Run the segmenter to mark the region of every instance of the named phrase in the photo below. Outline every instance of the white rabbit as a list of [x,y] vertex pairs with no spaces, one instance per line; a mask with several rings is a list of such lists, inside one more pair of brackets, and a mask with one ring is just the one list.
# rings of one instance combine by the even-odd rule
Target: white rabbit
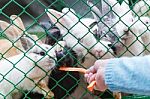
[[[89,18],[81,18],[79,22],[78,19],[77,15],[76,15],[74,10],[72,8],[70,11],[66,11],[70,9],[68,8],[64,8],[62,11],[64,12],[62,13],[52,9],[48,9],[49,12],[47,12],[48,15],[51,20],[60,30],[63,36],[63,40],[65,40],[67,45],[68,46],[73,48],[78,54],[83,53],[81,54],[86,55],[87,51],[86,49],[90,50],[90,52],[100,58],[103,56],[103,57],[108,58],[110,58],[112,50],[109,48],[107,44],[110,44],[110,42],[102,41],[100,39],[99,43],[94,36],[93,33],[98,27],[96,26],[97,24],[92,27],[90,27],[91,25],[92,24],[96,22],[96,20]],[[108,52],[107,54],[106,56],[106,52]],[[73,12],[72,14],[70,13]],[[53,14],[50,14],[51,13]],[[107,56],[108,54],[108,57]]]
[[[133,20],[125,20],[125,23],[122,19],[121,21],[123,21],[126,26],[123,27],[121,24],[119,24],[115,27],[119,27],[116,29],[119,30],[118,33],[120,35],[121,39],[125,39],[123,40],[119,40],[121,41],[123,46],[127,46],[122,49],[124,50],[118,49],[117,50],[119,56],[120,54],[125,52],[125,54],[123,55],[127,56],[142,55],[140,56],[149,54],[150,47],[149,42],[150,44],[150,33],[149,29],[150,19],[149,17],[134,17],[131,12],[128,12],[127,16],[126,14],[127,19],[129,18]],[[130,9],[127,4],[129,4],[124,2],[123,3],[119,8],[119,3],[118,5],[118,9],[122,9],[122,10],[121,14],[122,13],[126,13],[123,11],[129,11]],[[115,12],[115,13],[119,14],[119,10],[114,10]],[[113,0],[108,0],[111,2],[113,2]],[[126,9],[127,10],[123,10],[125,7]],[[138,50],[137,48],[138,45]],[[126,48],[129,47],[128,49]],[[113,6],[112,4],[111,6]],[[117,9],[117,7],[115,8]],[[121,17],[120,15],[119,17]],[[145,53],[144,51],[145,49]],[[129,50],[129,54],[128,52]]]
[[149,8],[150,4],[150,0],[141,0],[135,4],[133,8],[133,13],[136,17],[137,15],[140,16],[150,16],[150,12]]
[[0,70],[0,81],[1,79],[0,86],[0,90],[1,96],[0,94],[0,99],[4,99],[4,95],[6,98],[7,99],[12,99],[12,95],[21,90],[33,90],[31,91],[40,93],[49,98],[53,97],[54,95],[47,87],[46,77],[48,72],[48,75],[55,66],[55,59],[56,57],[54,49],[50,46],[45,44],[40,44],[40,46],[38,42],[36,46],[33,41],[28,38],[24,38],[28,46],[28,50],[26,54],[21,54],[13,56],[14,57],[7,58],[7,60],[1,60],[0,63],[2,67]]
[[[120,43],[116,44],[117,47],[116,48],[117,52],[116,50],[117,56],[121,57],[119,56],[140,56],[138,55],[142,56],[143,54],[142,52],[144,51],[143,42],[141,38],[139,32],[138,34],[137,30],[133,31],[130,30],[130,27],[132,27],[133,22],[135,18],[133,16],[128,5],[129,4],[127,0],[123,1],[121,5],[116,1],[118,0],[108,0],[116,16],[116,22],[118,22],[115,26],[120,39],[119,40]],[[118,18],[121,17],[120,19]],[[138,50],[137,48],[138,46]]]

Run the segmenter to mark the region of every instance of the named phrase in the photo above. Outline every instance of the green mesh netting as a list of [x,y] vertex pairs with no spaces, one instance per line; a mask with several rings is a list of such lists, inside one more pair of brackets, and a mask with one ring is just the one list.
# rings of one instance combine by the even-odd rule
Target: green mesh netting
[[[29,95],[36,87],[37,86],[40,88],[37,83],[34,82],[28,75],[35,67],[35,66],[27,72],[25,72],[22,70],[16,67],[19,62],[25,57],[26,57],[31,61],[42,70],[45,74],[46,75],[39,80],[41,80],[45,78],[48,74],[48,72],[43,69],[39,66],[38,66],[38,62],[42,60],[45,57],[43,57],[37,62],[36,62],[31,58],[26,55],[35,46],[37,46],[43,50],[45,50],[36,42],[40,42],[40,40],[44,41],[48,33],[48,30],[43,30],[41,27],[40,22],[43,22],[50,21],[47,16],[46,14],[47,10],[44,10],[50,8],[55,10],[60,11],[65,7],[72,8],[77,12],[77,16],[79,19],[79,23],[82,18],[93,18],[92,14],[91,13],[92,8],[88,5],[86,0],[1,0],[0,3],[0,20],[2,20],[8,22],[9,24],[5,29],[1,29],[0,36],[0,40],[6,40],[1,42],[0,50],[1,60],[5,60],[10,63],[8,64],[13,64],[11,69],[7,71],[8,72],[4,74],[0,72],[0,85],[4,80],[14,88],[9,91],[5,95],[0,91],[0,99],[11,99],[9,96],[12,92],[16,90],[23,94],[24,98],[25,99],[30,99]],[[87,90],[85,86],[85,83],[80,83],[80,80],[84,78],[83,77],[82,75],[80,79],[76,79],[77,74],[75,76],[70,73],[72,72],[68,72],[64,75],[62,75],[58,73],[58,75],[61,75],[61,79],[57,79],[51,78],[53,83],[51,90],[57,90],[58,87],[65,92],[63,96],[60,98],[64,99],[69,96],[73,99],[83,98],[86,99],[100,99],[98,98],[106,99],[110,99],[114,98],[112,94],[113,93],[108,90],[104,92],[95,92],[95,95]],[[28,38],[34,42],[34,45],[29,49],[25,52],[18,44],[24,35],[25,36],[29,37]],[[7,75],[11,75],[9,74],[15,69],[23,75],[24,75],[22,79],[17,80],[21,80],[16,83],[14,83],[7,78]],[[26,77],[29,81],[30,79],[32,83],[35,83],[35,86],[29,90],[22,90],[22,88],[18,88],[19,85]],[[130,52],[133,56],[135,56],[129,49],[134,43],[138,41],[138,37],[142,36],[144,33],[148,31],[149,30],[145,30],[142,34],[137,36],[136,34],[132,32],[136,37],[137,39],[128,46],[125,46],[126,50],[118,56],[116,57],[120,57],[123,56],[126,52]],[[127,95],[123,95],[123,99],[150,99],[150,97],[146,96],[134,95],[125,94]],[[10,19],[11,14],[12,15],[17,15],[17,16],[22,18],[25,26],[25,30],[19,25],[15,23],[15,19]],[[65,51],[69,57],[72,57],[75,62],[74,66],[80,65],[78,66],[83,67],[85,66],[81,64],[81,60],[78,60],[78,58],[73,56],[69,51],[71,49],[66,49]],[[75,88],[78,84],[83,91],[81,92],[79,91],[81,96],[77,98],[73,95],[71,94],[71,90],[75,89]],[[15,53],[19,54],[22,53],[23,55],[17,62],[13,63],[10,61],[8,57],[11,57],[15,55]],[[68,88],[61,85],[65,79],[69,81],[68,82],[72,80],[74,84],[73,84],[71,88]],[[101,37],[96,37],[98,42],[92,46],[93,47],[88,48],[81,43],[79,42],[87,51],[87,53],[91,53],[91,49],[99,42],[100,42]],[[71,33],[70,34],[71,29],[70,27],[67,34],[62,37],[64,37],[68,34],[72,35],[75,39],[79,39],[82,40],[90,31],[91,33],[90,29],[82,38],[75,37],[77,36]],[[138,1],[139,0],[130,0],[129,2],[129,6],[132,11],[134,6]],[[101,4],[100,0],[91,0],[95,6],[97,6],[100,10],[101,8]],[[16,27],[19,32],[17,33],[22,32],[19,34],[13,34],[14,31],[6,31],[13,27],[11,26]],[[108,29],[106,30],[108,30],[106,34],[110,32],[113,27],[113,24],[109,29],[109,26],[105,22],[103,19],[103,23]],[[105,13],[103,13],[103,16],[99,17],[101,22],[103,18],[109,14],[109,12]],[[18,37],[14,39],[12,38],[14,37],[8,37],[10,36],[5,33],[9,33],[8,32],[12,33],[11,35],[16,36]],[[38,39],[35,40],[33,36],[31,36],[26,33],[37,35]],[[44,98],[44,96],[39,95],[32,99],[43,98]],[[141,42],[145,48],[146,51],[149,44],[145,45]],[[119,0],[117,1],[121,4],[124,0]],[[63,58],[58,61],[58,64],[61,60],[69,62],[67,60],[63,60]],[[135,16],[139,15],[134,11],[133,11]],[[78,23],[78,22],[71,27],[74,28]],[[56,43],[58,43],[58,39],[51,37],[57,41]],[[118,44],[120,38],[117,38],[117,42]],[[72,47],[73,50],[75,48],[77,44]],[[145,2],[145,5],[149,6],[150,5]],[[56,20],[58,21],[61,20],[61,17]],[[145,14],[149,11],[147,11],[142,15],[147,15]],[[142,52],[137,55],[139,55],[145,51],[143,50]],[[105,3],[108,4],[107,1],[104,0]],[[69,80],[65,78],[69,76]],[[125,36],[123,35],[122,34],[121,38]],[[103,43],[102,46],[106,47]],[[112,10],[111,6],[109,10]],[[109,54],[109,50],[107,47],[108,52]],[[46,92],[48,91],[44,90],[42,90]],[[48,95],[48,93],[47,93],[45,97]],[[3,98],[1,98],[2,95]],[[53,23],[56,24],[58,23]],[[129,27],[130,28],[133,26]],[[55,46],[54,44],[53,47]],[[2,85],[5,86],[7,85]]]

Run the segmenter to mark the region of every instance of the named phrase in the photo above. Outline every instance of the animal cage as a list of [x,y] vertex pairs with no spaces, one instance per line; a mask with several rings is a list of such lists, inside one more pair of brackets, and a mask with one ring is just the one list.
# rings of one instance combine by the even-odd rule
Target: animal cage
[[[116,97],[109,89],[104,92],[102,92],[95,90],[91,92],[87,89],[88,84],[85,80],[83,74],[78,72],[60,71],[58,67],[64,66],[85,68],[86,69],[93,65],[96,60],[101,59],[117,58],[125,56],[129,57],[138,56],[143,56],[149,54],[150,42],[148,38],[150,35],[149,24],[150,26],[150,10],[149,12],[150,4],[149,0],[86,0],[4,0],[0,2],[0,29],[1,27],[0,36],[0,54],[1,58],[0,63],[1,67],[0,72],[0,99],[43,99],[47,98],[58,99],[119,99],[121,95],[122,99],[150,99],[149,96],[129,94],[125,93],[116,93],[120,95]],[[148,42],[143,42],[143,38],[146,34]],[[135,28],[139,33],[135,33]],[[134,19],[130,21],[129,17]]]

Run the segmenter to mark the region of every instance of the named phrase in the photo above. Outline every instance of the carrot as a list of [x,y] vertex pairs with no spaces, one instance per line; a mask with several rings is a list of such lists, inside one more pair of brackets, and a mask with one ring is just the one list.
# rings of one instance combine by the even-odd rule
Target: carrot
[[87,87],[88,90],[92,92],[94,88],[95,84],[96,86],[96,81],[92,81]]
[[[82,68],[70,67],[60,67],[59,70],[66,71],[77,71],[85,74],[86,73],[86,69]],[[92,92],[94,88],[95,84],[96,86],[96,81],[92,81],[87,87],[88,90]]]
[[77,71],[82,73],[86,73],[86,69],[82,68],[69,67],[60,67],[59,70],[66,71]]

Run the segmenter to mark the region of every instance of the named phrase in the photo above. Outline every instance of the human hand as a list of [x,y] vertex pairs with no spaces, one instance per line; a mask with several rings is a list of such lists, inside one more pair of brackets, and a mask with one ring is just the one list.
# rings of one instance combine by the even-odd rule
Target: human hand
[[106,85],[104,80],[105,70],[106,64],[107,64],[109,59],[107,60],[98,60],[93,64],[95,65],[91,66],[88,70],[87,68],[87,71],[84,76],[85,76],[86,79],[88,83],[90,83],[95,80],[96,82],[96,84],[95,89],[101,91],[105,91],[107,89],[107,85]]

